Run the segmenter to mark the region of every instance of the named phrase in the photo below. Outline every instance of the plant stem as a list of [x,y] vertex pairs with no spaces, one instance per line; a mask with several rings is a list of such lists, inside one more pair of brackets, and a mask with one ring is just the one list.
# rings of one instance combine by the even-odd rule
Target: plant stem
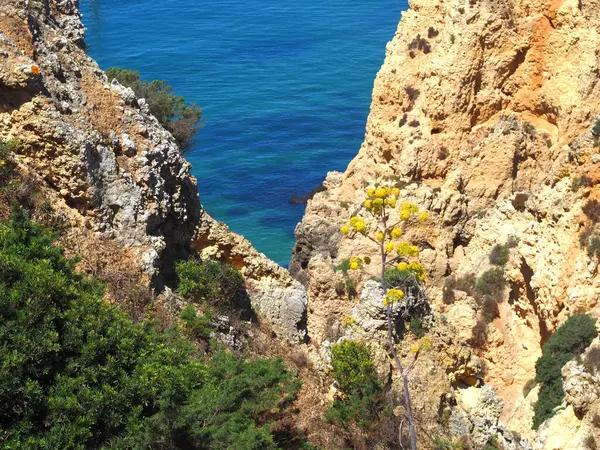
[[[403,387],[405,402],[409,423],[411,446],[411,450],[417,450],[416,432],[408,383],[408,372],[405,372],[401,362],[398,358],[394,343],[393,332],[392,309],[392,303],[387,306],[387,341],[396,366],[403,380]],[[383,238],[380,244],[382,262],[381,269],[381,283],[384,290],[384,296],[388,289],[385,280],[385,273],[386,259],[385,244],[388,231],[387,226],[387,219],[385,216],[385,207],[382,216],[381,223],[383,227]]]

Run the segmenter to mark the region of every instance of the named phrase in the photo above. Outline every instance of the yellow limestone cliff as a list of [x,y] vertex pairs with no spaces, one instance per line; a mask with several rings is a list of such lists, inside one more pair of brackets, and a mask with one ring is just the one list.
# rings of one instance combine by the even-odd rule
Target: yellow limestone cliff
[[[434,312],[439,358],[425,362],[411,382],[421,415],[428,420],[439,420],[440,405],[449,397],[473,412],[484,394],[479,387],[469,387],[469,376],[475,374],[502,399],[497,426],[528,438],[534,449],[584,448],[589,435],[600,437],[592,422],[599,398],[588,399],[585,410],[572,413],[575,400],[567,398],[566,408],[536,433],[531,430],[532,406],[538,389],[523,398],[523,385],[535,376],[535,363],[547,338],[569,315],[585,312],[598,317],[599,280],[596,261],[580,244],[581,232],[593,222],[600,162],[600,151],[592,128],[600,111],[600,1],[586,0],[412,0],[387,48],[385,61],[375,82],[364,144],[344,173],[328,173],[324,190],[309,202],[305,217],[296,230],[297,241],[290,269],[309,291],[308,332],[317,343],[331,339],[333,329],[342,329],[344,320],[363,299],[370,274],[354,275],[360,295],[353,299],[335,289],[342,275],[333,268],[351,255],[369,255],[377,265],[377,249],[366,239],[343,240],[338,230],[365,200],[364,187],[378,179],[386,179],[402,189],[402,197],[430,211],[431,224],[426,233],[411,236],[421,248],[421,259],[428,271],[427,287]],[[516,241],[504,269],[506,287],[499,303],[499,317],[487,324],[473,298],[449,284],[447,279],[481,275],[492,267],[488,258],[492,247],[510,240]],[[482,368],[458,372],[449,368],[443,348],[471,352],[472,366],[478,356]],[[434,370],[443,371],[447,379],[433,377],[435,384],[429,381]]]

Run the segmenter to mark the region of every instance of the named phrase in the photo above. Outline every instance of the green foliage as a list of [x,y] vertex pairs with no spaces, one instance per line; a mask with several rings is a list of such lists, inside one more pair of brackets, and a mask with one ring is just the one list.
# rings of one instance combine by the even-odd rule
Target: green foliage
[[590,258],[596,257],[600,257],[600,233],[595,225],[587,225],[580,233],[579,238],[579,242],[581,246],[587,250],[587,253]]
[[356,297],[357,293],[356,286],[353,280],[349,277],[350,263],[350,259],[344,259],[338,266],[334,267],[335,272],[340,271],[343,273],[344,279],[336,284],[336,292],[340,295],[346,293],[349,299]]
[[341,396],[335,399],[333,404],[327,413],[327,420],[347,425],[354,422],[360,427],[365,428],[378,417],[383,408],[383,388],[375,372],[369,348],[361,342],[347,340],[332,346],[331,355],[332,375],[338,386]]
[[483,273],[476,281],[475,289],[477,294],[476,299],[482,307],[482,312],[484,317],[487,322],[491,322],[495,318],[499,317],[498,303],[504,292],[506,285],[503,268],[499,267],[495,267]]
[[356,296],[357,294],[356,286],[354,282],[351,278],[347,277],[345,280],[345,289],[348,296],[348,298],[352,298]]
[[593,185],[592,181],[589,177],[584,175],[584,176],[579,177],[575,177],[572,181],[571,188],[572,192],[578,192],[581,187],[589,187]]
[[459,439],[444,437],[440,436],[432,437],[432,442],[434,450],[463,450],[466,448],[465,444],[465,440],[459,438]]
[[8,141],[0,140],[0,191],[9,188],[17,166],[12,157],[12,153],[19,145],[18,141],[13,139]]
[[344,260],[339,264],[339,265],[335,267],[335,271],[341,271],[344,275],[348,275],[348,271],[350,270],[350,259],[348,258]]
[[[501,267],[493,267],[477,278],[472,274],[468,274],[458,278],[451,276],[445,278],[443,292],[443,299],[445,303],[450,304],[454,301],[454,290],[462,291],[473,297],[482,308],[483,317],[488,322],[499,316],[498,303],[504,292],[506,285],[504,277],[504,269]],[[506,263],[508,255],[508,249],[512,246],[516,245],[513,240],[509,240],[506,244],[496,251],[493,250],[490,259],[496,262]]]
[[178,293],[197,304],[214,310],[219,313],[247,320],[251,319],[253,314],[248,295],[246,291],[244,279],[238,270],[227,264],[216,261],[203,261],[189,260],[176,264],[176,272],[179,279]]
[[426,327],[424,326],[423,321],[420,317],[413,317],[410,321],[410,329],[413,334],[419,339],[425,336],[426,332],[428,331]]
[[555,408],[562,403],[564,396],[561,371],[563,366],[576,356],[581,354],[597,335],[595,325],[597,320],[587,315],[577,315],[571,317],[555,331],[542,348],[542,355],[536,362],[536,382],[542,383],[537,403],[534,408],[533,428],[537,429],[542,423],[553,415]]
[[510,249],[515,247],[518,243],[517,239],[513,237],[510,237],[505,244],[498,244],[493,247],[490,253],[489,258],[490,263],[497,266],[505,266],[508,260]]
[[388,288],[400,288],[404,287],[408,283],[413,283],[414,279],[413,273],[411,271],[407,270],[400,271],[395,267],[385,270],[384,279],[385,283]]
[[208,312],[202,315],[198,316],[196,309],[192,304],[188,304],[182,312],[180,316],[188,331],[194,338],[207,340],[211,331],[211,320],[212,318],[210,312]]
[[587,449],[592,450],[597,450],[597,446],[595,438],[592,434],[589,434],[584,440],[584,444]]
[[484,447],[483,450],[503,450],[504,448],[498,441],[494,436],[493,436],[489,438]]
[[286,371],[281,360],[249,360],[221,351],[206,359],[196,359],[197,351],[175,328],[164,334],[157,332],[152,322],[133,323],[125,314],[102,300],[102,287],[96,282],[74,272],[75,261],[65,259],[62,250],[52,245],[52,236],[27,218],[21,210],[13,210],[11,223],[0,224],[0,392],[0,447],[8,449],[160,448],[210,449],[268,449],[277,447],[269,428],[271,423],[279,418],[299,385]]
[[528,134],[534,136],[538,135],[537,134],[537,130],[535,126],[529,122],[523,122],[523,131]]
[[146,99],[151,113],[155,116],[162,125],[171,132],[181,147],[189,145],[197,130],[197,125],[201,118],[203,112],[194,104],[186,105],[183,97],[175,95],[171,86],[162,80],[155,80],[148,82],[141,79],[139,72],[131,70],[116,68],[109,68],[106,73],[109,80],[116,79],[120,84],[133,90],[137,97]]
[[482,296],[498,297],[503,294],[506,284],[504,277],[504,269],[496,267],[485,272],[477,279],[475,287],[477,293]]

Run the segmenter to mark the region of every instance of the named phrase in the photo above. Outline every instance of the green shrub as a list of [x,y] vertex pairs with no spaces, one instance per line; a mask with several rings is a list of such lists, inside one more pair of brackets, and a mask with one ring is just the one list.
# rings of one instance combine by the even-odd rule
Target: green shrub
[[506,283],[504,277],[504,270],[498,266],[485,272],[477,279],[475,287],[477,293],[482,296],[498,297],[502,295],[506,286]]
[[336,284],[336,292],[338,295],[342,295],[346,293],[349,299],[356,297],[357,293],[356,286],[353,280],[349,277],[350,263],[350,259],[344,259],[339,265],[334,267],[335,272],[341,271],[344,277],[344,281],[341,281]]
[[105,72],[109,80],[116,79],[120,84],[133,90],[137,97],[146,99],[150,111],[165,128],[171,132],[180,146],[185,147],[190,144],[197,131],[197,126],[203,112],[194,104],[186,105],[183,97],[174,95],[172,87],[162,80],[155,80],[148,82],[141,79],[139,72],[131,70],[116,68],[110,68]]
[[327,413],[326,420],[346,425],[355,423],[362,428],[368,427],[370,423],[377,419],[383,408],[383,386],[376,376],[369,348],[361,342],[347,340],[331,346],[331,354],[332,376],[338,386],[341,395],[336,398]]
[[586,249],[587,253],[590,258],[596,257],[600,257],[600,233],[595,225],[587,225],[580,233],[579,238],[579,242],[581,247]]
[[212,309],[218,313],[245,320],[253,319],[253,313],[249,297],[246,290],[244,278],[238,270],[227,264],[216,261],[203,261],[189,260],[176,264],[176,272],[179,280],[178,293],[184,297],[199,305]]
[[485,318],[486,322],[490,322],[499,316],[498,304],[501,299],[505,289],[506,285],[504,277],[504,269],[500,267],[495,267],[485,272],[477,279],[475,289],[477,294],[475,297],[482,308],[483,317]]
[[456,289],[467,293],[468,295],[473,296],[475,292],[475,288],[477,283],[476,277],[472,274],[468,274],[456,279],[455,288]]
[[400,271],[395,267],[385,270],[384,278],[387,288],[405,288],[412,285],[416,284],[416,281],[413,272],[408,270]]
[[572,192],[578,192],[581,187],[589,187],[593,185],[592,181],[589,177],[584,175],[584,176],[579,177],[575,177],[572,181],[571,188]]
[[425,336],[425,335],[428,330],[424,325],[422,318],[418,317],[413,317],[410,321],[410,331],[419,339]]
[[509,238],[505,244],[498,244],[493,247],[490,253],[489,258],[490,263],[497,266],[505,266],[508,260],[510,249],[516,247],[518,243],[517,239],[513,237],[509,237]]
[[594,436],[590,434],[584,439],[584,444],[587,449],[592,450],[597,450],[598,447],[597,446],[596,441]]
[[343,274],[347,276],[350,269],[350,259],[348,258],[346,259],[344,259],[339,265],[334,268],[335,271],[341,271]]
[[507,246],[498,244],[499,245],[494,246],[491,251],[489,256],[489,260],[491,264],[499,266],[504,266],[508,262],[509,250],[510,250]]
[[432,442],[434,450],[463,450],[467,448],[465,439],[461,438],[453,438],[438,436],[432,438]]
[[13,139],[14,140],[0,140],[0,190],[5,190],[10,188],[12,183],[17,165],[11,155],[18,146],[18,141]]
[[357,293],[356,288],[354,281],[350,278],[348,276],[345,281],[345,289],[349,299],[350,298],[356,297]]
[[194,338],[206,340],[208,339],[212,330],[211,323],[212,318],[210,312],[199,316],[196,310],[192,304],[188,304],[182,312],[180,316],[188,331]]
[[272,423],[281,419],[289,401],[298,389],[298,383],[285,369],[281,360],[260,359],[252,361],[221,351],[197,360],[195,347],[174,328],[167,333],[159,333],[152,322],[134,323],[117,308],[103,302],[101,284],[74,272],[75,261],[65,259],[62,250],[52,245],[52,237],[18,210],[13,210],[11,223],[0,224],[0,383],[0,447],[7,449],[160,448],[180,449],[278,448],[269,430]]
[[571,317],[555,331],[542,348],[542,355],[536,362],[536,382],[542,383],[534,411],[533,426],[536,430],[542,423],[553,415],[555,408],[561,404],[564,398],[561,370],[566,363],[583,352],[590,344],[597,334],[595,326],[597,320],[587,315],[577,315]]
[[488,440],[485,445],[483,450],[504,450],[504,446],[498,442],[497,438],[493,436],[488,439]]

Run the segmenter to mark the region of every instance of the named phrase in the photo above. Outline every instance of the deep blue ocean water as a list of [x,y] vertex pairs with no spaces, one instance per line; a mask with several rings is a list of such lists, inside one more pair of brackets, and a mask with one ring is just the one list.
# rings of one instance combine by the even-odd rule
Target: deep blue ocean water
[[166,79],[176,92],[203,109],[203,125],[186,156],[193,166],[193,174],[197,177],[201,201],[210,214],[250,240],[257,249],[282,265],[289,263],[294,239],[293,232],[304,211],[304,205],[288,204],[289,197],[305,195],[320,185],[329,170],[343,170],[357,152],[363,139],[374,78],[384,59],[386,43],[393,37],[402,11],[407,8],[407,0],[219,0],[80,0],[90,53],[104,69],[114,66],[139,70],[144,79]]

